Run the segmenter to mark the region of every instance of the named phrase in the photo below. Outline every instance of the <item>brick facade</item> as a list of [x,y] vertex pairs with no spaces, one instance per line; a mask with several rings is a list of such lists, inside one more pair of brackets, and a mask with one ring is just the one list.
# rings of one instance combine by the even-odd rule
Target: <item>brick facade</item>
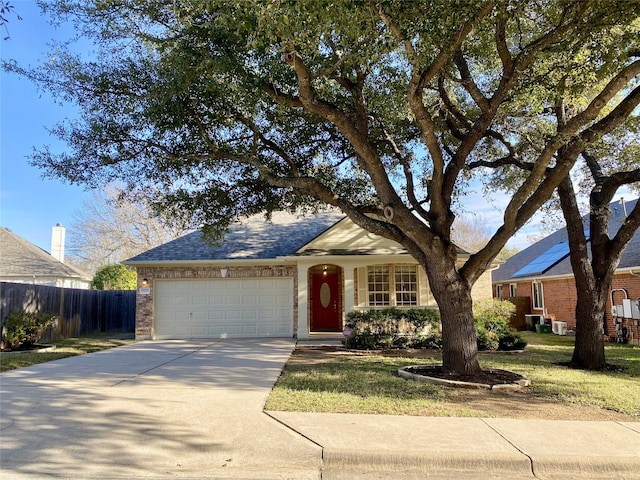
[[[546,311],[532,308],[531,298],[533,297],[531,281],[517,283],[518,297],[529,297],[530,313],[539,314],[545,314],[549,319],[566,322],[569,330],[575,330],[576,323],[575,312],[575,307],[577,300],[577,294],[573,277],[567,277],[560,279],[542,279],[543,289],[544,307]],[[621,305],[624,298],[629,298],[635,301],[640,297],[640,276],[624,273],[615,275],[612,285],[614,304]],[[606,321],[606,332],[610,340],[614,340],[616,331],[611,309],[611,294],[605,307]],[[640,328],[632,322],[629,326],[635,340],[640,337]],[[509,283],[503,283],[503,288],[507,290]]]
[[[270,277],[293,278],[293,331],[297,333],[298,321],[298,287],[297,268],[292,265],[270,265],[266,266],[240,266],[228,267],[224,266],[180,267],[137,267],[138,283],[138,294],[136,298],[136,329],[135,334],[137,339],[151,339],[153,335],[153,282],[157,279],[209,279],[222,278],[221,269],[226,269],[226,278],[261,278]],[[148,289],[150,293],[144,294],[140,293],[144,289]],[[143,283],[146,279],[147,284]]]

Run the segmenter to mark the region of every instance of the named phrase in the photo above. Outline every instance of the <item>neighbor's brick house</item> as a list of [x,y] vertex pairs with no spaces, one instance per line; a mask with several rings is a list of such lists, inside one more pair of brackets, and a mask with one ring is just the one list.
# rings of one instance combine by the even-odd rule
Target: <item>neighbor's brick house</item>
[[[575,283],[569,257],[566,228],[562,228],[510,258],[493,273],[493,297],[524,297],[528,299],[528,313],[541,315],[549,319],[566,322],[569,330],[575,329],[575,307],[577,299]],[[612,315],[612,305],[622,305],[625,298],[635,303],[640,299],[640,231],[638,231],[629,243],[623,254],[614,278],[606,308],[606,317],[605,334],[613,341],[617,335],[616,324],[625,326],[634,341],[640,337],[640,329],[636,324],[636,319]],[[629,202],[620,201],[611,204],[610,232],[616,232],[627,215],[635,206],[637,199]],[[587,214],[583,219],[583,223],[588,229],[589,219]]]

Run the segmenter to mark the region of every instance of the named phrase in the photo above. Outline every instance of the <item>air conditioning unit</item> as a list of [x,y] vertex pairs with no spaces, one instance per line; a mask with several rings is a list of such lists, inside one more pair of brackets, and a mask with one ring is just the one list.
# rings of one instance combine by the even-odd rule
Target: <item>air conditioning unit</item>
[[554,334],[559,335],[567,335],[567,323],[562,321],[553,321],[552,324],[552,330]]

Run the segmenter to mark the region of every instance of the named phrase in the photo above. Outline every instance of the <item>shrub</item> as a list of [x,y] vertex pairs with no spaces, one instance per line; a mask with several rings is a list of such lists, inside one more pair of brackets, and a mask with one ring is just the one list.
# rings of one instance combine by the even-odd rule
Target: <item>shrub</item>
[[4,341],[6,348],[13,350],[28,349],[38,342],[44,333],[55,321],[57,317],[51,314],[16,312],[12,312],[8,317],[5,325],[6,329],[6,333]]
[[474,317],[477,333],[478,350],[515,350],[522,349],[526,346],[526,342],[519,335],[512,332],[509,326],[509,322],[511,317],[515,311],[515,307],[511,302],[497,299],[486,299],[478,301],[474,305]]
[[110,265],[106,265],[97,270],[92,281],[92,287],[98,290],[135,290],[137,286],[137,275],[135,271],[130,269],[126,266],[121,264],[112,264]]
[[381,310],[359,311],[350,312],[347,316],[346,327],[351,330],[350,336],[345,339],[345,346],[358,349],[397,348],[432,348],[436,345],[441,346],[441,331],[438,311],[434,309],[412,309],[404,310],[391,307]]
[[[380,310],[360,311],[350,312],[347,316],[346,327],[352,331],[344,341],[346,347],[357,349],[407,348],[438,349],[442,348],[442,333],[439,315],[437,309],[419,308],[404,310],[392,307]],[[516,307],[507,301],[488,299],[479,301],[474,306],[474,319],[477,332],[478,349],[491,351],[500,350],[516,350],[525,348],[526,343],[520,336],[510,330],[509,320]]]

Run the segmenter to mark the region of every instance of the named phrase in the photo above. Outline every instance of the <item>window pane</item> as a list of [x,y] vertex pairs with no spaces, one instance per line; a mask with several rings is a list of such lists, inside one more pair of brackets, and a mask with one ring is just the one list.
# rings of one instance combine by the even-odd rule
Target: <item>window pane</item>
[[368,266],[368,281],[369,305],[372,306],[389,305],[389,267],[384,265]]
[[398,306],[417,305],[417,266],[413,265],[399,265],[395,267],[395,279],[396,303]]
[[533,307],[536,309],[543,309],[544,302],[543,301],[543,290],[542,283],[532,283],[533,291]]

